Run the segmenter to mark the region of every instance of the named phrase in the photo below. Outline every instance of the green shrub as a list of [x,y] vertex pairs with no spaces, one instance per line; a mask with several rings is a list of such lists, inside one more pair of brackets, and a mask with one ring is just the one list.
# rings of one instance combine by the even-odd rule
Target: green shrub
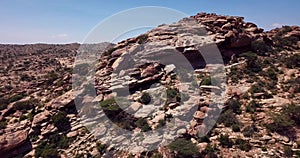
[[7,104],[2,102],[1,101],[0,99],[0,110],[3,110],[7,108]]
[[60,130],[63,130],[69,127],[70,125],[69,119],[67,117],[65,112],[63,112],[59,111],[58,113],[53,116],[52,117],[51,119],[56,127]]
[[253,113],[257,110],[255,109],[261,106],[255,101],[253,100],[251,101],[250,101],[246,107],[246,112],[251,113]]
[[252,126],[248,126],[244,128],[242,132],[245,137],[252,137],[255,132],[257,132],[258,129],[257,129],[255,125],[250,125]]
[[158,122],[158,125],[156,127],[157,129],[162,127],[165,126],[166,122],[164,119],[160,119]]
[[144,118],[139,118],[135,123],[136,126],[140,128],[143,132],[150,131],[151,129],[151,128],[148,123],[146,119]]
[[219,137],[219,141],[222,147],[224,147],[231,148],[233,144],[233,142],[230,138],[229,140],[229,136],[227,134],[225,135],[221,134],[220,139]]
[[271,47],[268,45],[262,40],[255,40],[257,41],[253,41],[251,44],[252,50],[257,53],[263,55],[267,52],[271,51]]
[[7,125],[7,121],[3,119],[3,120],[0,121],[0,129],[5,129]]
[[199,140],[197,141],[201,142],[205,142],[210,143],[210,141],[209,136],[206,135],[197,139]]
[[253,61],[257,59],[257,54],[253,52],[249,51],[250,52],[246,52],[238,55],[239,57],[243,57],[247,59],[249,61]]
[[141,103],[146,105],[150,103],[151,101],[151,97],[149,93],[143,92],[141,97],[139,101]]
[[300,54],[296,54],[292,55],[289,57],[284,58],[283,61],[288,68],[300,68]]
[[31,77],[27,74],[21,74],[20,77],[21,81],[30,81],[35,78]]
[[211,78],[209,76],[205,76],[201,82],[201,85],[211,85],[212,83]]
[[75,138],[69,138],[63,135],[60,135],[56,133],[55,133],[51,135],[50,135],[48,139],[44,139],[36,148],[35,153],[35,157],[43,157],[60,158],[60,156],[58,150],[59,149],[66,149],[74,139]]
[[99,142],[97,142],[96,145],[96,147],[99,153],[102,155],[104,154],[106,149],[107,149],[107,145],[105,144],[103,144]]
[[238,124],[233,124],[232,126],[232,130],[235,132],[239,132],[240,130],[240,128]]
[[26,94],[20,93],[22,94],[17,94],[13,96],[10,98],[9,97],[8,103],[11,103],[22,99],[25,95]]
[[163,158],[163,156],[159,153],[153,153],[151,157],[152,158]]
[[250,143],[249,142],[249,141],[241,139],[237,139],[235,142],[235,143],[239,149],[240,149],[247,152],[251,150],[252,147]]
[[278,80],[277,75],[277,73],[273,70],[275,69],[270,68],[268,69],[267,69],[266,73],[267,77],[268,77],[273,80],[277,80],[276,81]]
[[147,34],[143,34],[139,36],[138,35],[137,40],[139,44],[143,44],[146,43],[147,39],[148,39],[148,35]]
[[235,115],[231,109],[230,109],[228,110],[227,110],[221,114],[218,120],[218,123],[223,123],[226,127],[230,127],[235,124],[238,124],[239,123],[236,117],[235,116]]
[[166,90],[167,96],[167,98],[176,98],[174,97],[178,96],[179,92],[178,89],[174,88],[169,88]]
[[291,120],[289,116],[285,114],[273,114],[273,117],[272,118],[274,122],[270,124],[266,124],[267,129],[273,132],[277,132],[282,134],[286,132],[286,131],[291,129],[292,128],[293,128],[295,122],[292,120]]
[[116,111],[120,110],[120,108],[116,102],[114,98],[110,98],[112,99],[108,99],[101,102],[99,104],[102,108],[103,110],[110,111]]
[[261,93],[265,92],[265,91],[261,85],[256,84],[252,86],[249,90],[250,93],[252,94],[257,93]]
[[201,152],[201,156],[209,158],[218,158],[217,154],[215,154],[219,151],[216,146],[217,145],[212,146],[209,144],[208,144],[204,151]]
[[292,103],[293,104],[289,104],[283,108],[282,113],[288,115],[291,120],[295,121],[295,122],[299,127],[300,125],[300,108],[299,104],[298,107],[296,104]]
[[183,138],[179,138],[177,139],[168,145],[169,149],[173,152],[177,152],[176,158],[177,157],[184,158],[189,157],[193,157],[199,155],[197,146],[190,141]]
[[229,109],[232,109],[233,112],[237,114],[241,114],[241,112],[242,112],[240,108],[241,106],[241,104],[237,99],[231,98],[227,103]]
[[285,156],[290,157],[294,156],[293,155],[293,152],[291,147],[289,146],[284,146],[284,152]]

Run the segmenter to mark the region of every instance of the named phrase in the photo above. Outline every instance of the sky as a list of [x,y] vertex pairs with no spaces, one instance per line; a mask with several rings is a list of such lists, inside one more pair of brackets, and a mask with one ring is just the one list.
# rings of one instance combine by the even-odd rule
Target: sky
[[[72,43],[77,42],[82,43],[90,32],[100,23],[110,18],[111,16],[128,9],[145,6],[155,6],[171,8],[187,15],[194,15],[200,12],[216,13],[223,15],[228,15],[241,16],[245,17],[245,21],[254,22],[259,26],[267,30],[285,25],[300,25],[300,0],[274,0],[270,1],[258,0],[229,0],[225,1],[217,0],[189,0],[185,1],[181,0],[114,0],[107,1],[99,0],[47,0],[0,0],[0,43],[7,44],[52,43]],[[131,23],[130,19],[126,19],[119,23],[113,25],[123,26]],[[156,12],[151,16],[160,17],[163,13]],[[143,17],[148,16],[141,12],[135,16]],[[104,37],[108,36],[112,31],[106,31]],[[111,30],[118,28],[111,26]],[[126,37],[132,35],[127,33]],[[104,38],[100,40],[106,40]]]

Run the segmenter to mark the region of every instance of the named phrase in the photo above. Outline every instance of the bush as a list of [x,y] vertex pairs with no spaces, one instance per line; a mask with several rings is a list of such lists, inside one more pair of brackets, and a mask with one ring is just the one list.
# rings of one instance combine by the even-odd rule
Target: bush
[[240,130],[240,128],[238,124],[233,124],[232,126],[232,130],[235,132],[239,132]]
[[7,108],[7,104],[2,102],[1,101],[0,99],[0,110],[3,110]]
[[250,101],[246,107],[246,112],[251,113],[253,113],[257,110],[255,109],[261,106],[255,101],[253,100],[251,101]]
[[179,138],[177,139],[168,145],[169,149],[174,152],[177,152],[176,157],[184,158],[189,157],[193,157],[199,155],[197,146],[190,141],[183,138]]
[[267,77],[268,77],[273,80],[277,80],[276,81],[278,80],[277,75],[277,73],[273,70],[275,69],[270,68],[268,69],[267,69],[266,73]]
[[139,44],[143,44],[146,43],[147,39],[148,39],[148,35],[147,34],[143,34],[139,36],[138,35],[137,40]]
[[203,154],[204,157],[213,158],[217,158],[219,157],[215,154],[218,152],[217,146],[216,148],[216,145],[212,146],[209,144],[208,144],[204,151],[201,152],[201,157]]
[[151,128],[148,124],[147,120],[144,118],[139,118],[135,123],[136,126],[140,128],[143,132],[150,131],[151,129]]
[[274,122],[270,124],[266,124],[267,129],[273,132],[277,132],[281,134],[285,133],[286,131],[291,129],[292,128],[293,128],[295,122],[292,120],[290,118],[287,114],[273,114],[272,118]]
[[151,101],[151,97],[149,93],[143,92],[141,97],[139,101],[141,103],[146,105],[150,103]]
[[167,96],[167,98],[173,98],[177,97],[179,93],[178,89],[174,88],[169,88],[166,90]]
[[232,109],[233,112],[237,114],[241,114],[242,110],[241,112],[240,106],[241,108],[241,103],[236,99],[231,98],[227,103],[229,109]]
[[249,61],[255,61],[257,58],[257,54],[253,52],[250,51],[248,52],[243,53],[237,56],[242,57],[243,57],[247,59]]
[[293,155],[293,152],[291,147],[289,146],[284,146],[284,152],[285,156],[290,157],[294,156]]
[[75,138],[69,138],[63,135],[60,135],[56,133],[52,135],[50,135],[48,139],[44,139],[36,148],[35,153],[35,157],[43,157],[60,158],[59,154],[58,149],[66,149],[74,139]]
[[242,132],[245,137],[252,137],[253,135],[257,130],[257,128],[253,125],[245,127],[243,131]]
[[7,125],[7,124],[6,120],[1,120],[0,123],[0,129],[5,129]]
[[235,143],[239,149],[240,149],[247,152],[251,150],[252,147],[250,143],[249,142],[249,141],[241,139],[237,139],[235,142]]
[[201,85],[211,85],[212,83],[211,78],[209,76],[205,76],[201,82]]
[[152,158],[163,158],[163,156],[159,153],[153,153],[151,157]]
[[198,141],[201,142],[205,142],[210,143],[209,136],[205,135],[206,136],[200,137]]
[[164,119],[160,119],[158,122],[158,126],[157,124],[156,129],[160,128],[164,126],[165,126],[166,122]]
[[105,151],[107,148],[106,144],[102,144],[99,142],[96,143],[96,148],[101,155],[102,155],[106,152]]
[[288,68],[300,68],[300,54],[296,54],[292,55],[289,57],[283,59],[283,61]]
[[112,99],[108,99],[101,102],[99,104],[102,108],[103,110],[110,111],[116,111],[120,110],[120,108],[117,104],[114,98],[110,98]]
[[235,124],[238,124],[238,120],[236,119],[235,115],[232,110],[228,109],[230,110],[227,110],[221,114],[218,120],[218,123],[223,123],[226,127],[230,127]]
[[219,139],[221,146],[224,147],[231,148],[233,144],[233,141],[229,139],[229,137],[226,133],[226,135],[221,134],[220,138]]
[[58,129],[62,131],[68,128],[70,125],[69,119],[66,117],[66,113],[65,112],[61,112],[61,111],[56,114],[57,115],[52,116],[51,120],[52,120],[54,124]]
[[298,106],[292,103],[293,104],[289,104],[283,108],[283,112],[281,113],[288,115],[291,120],[295,121],[295,122],[299,127],[300,125],[300,106]]
[[253,41],[251,44],[252,50],[257,53],[263,55],[267,52],[271,51],[271,47],[266,44],[263,40],[255,40],[257,41]]
[[256,84],[252,86],[249,90],[250,93],[252,94],[257,93],[261,93],[265,92],[265,91],[261,85]]

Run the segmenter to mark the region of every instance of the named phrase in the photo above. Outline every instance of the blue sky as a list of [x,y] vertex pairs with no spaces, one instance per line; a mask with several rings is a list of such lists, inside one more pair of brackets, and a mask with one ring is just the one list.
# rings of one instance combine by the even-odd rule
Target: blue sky
[[16,43],[20,44],[27,43],[61,43],[82,42],[87,34],[100,22],[112,15],[127,9],[144,6],[158,6],[171,8],[185,13],[189,15],[194,15],[199,12],[205,12],[229,15],[244,16],[246,21],[254,22],[266,30],[282,25],[300,25],[300,0],[274,0],[270,1],[258,0],[245,1],[239,0],[229,0],[225,1],[217,0],[190,0],[186,1],[180,0],[115,0],[108,1],[98,0],[89,0],[85,1],[73,0],[53,0],[49,1],[41,0],[0,0],[0,43]]

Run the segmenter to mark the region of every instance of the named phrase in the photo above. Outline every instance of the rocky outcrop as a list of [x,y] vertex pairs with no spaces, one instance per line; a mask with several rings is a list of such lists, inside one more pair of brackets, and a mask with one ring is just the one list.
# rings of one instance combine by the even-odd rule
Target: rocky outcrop
[[27,139],[28,133],[27,131],[19,131],[17,132],[11,133],[7,133],[1,136],[0,137],[0,153],[5,153],[3,152],[11,150],[17,147],[22,145]]

